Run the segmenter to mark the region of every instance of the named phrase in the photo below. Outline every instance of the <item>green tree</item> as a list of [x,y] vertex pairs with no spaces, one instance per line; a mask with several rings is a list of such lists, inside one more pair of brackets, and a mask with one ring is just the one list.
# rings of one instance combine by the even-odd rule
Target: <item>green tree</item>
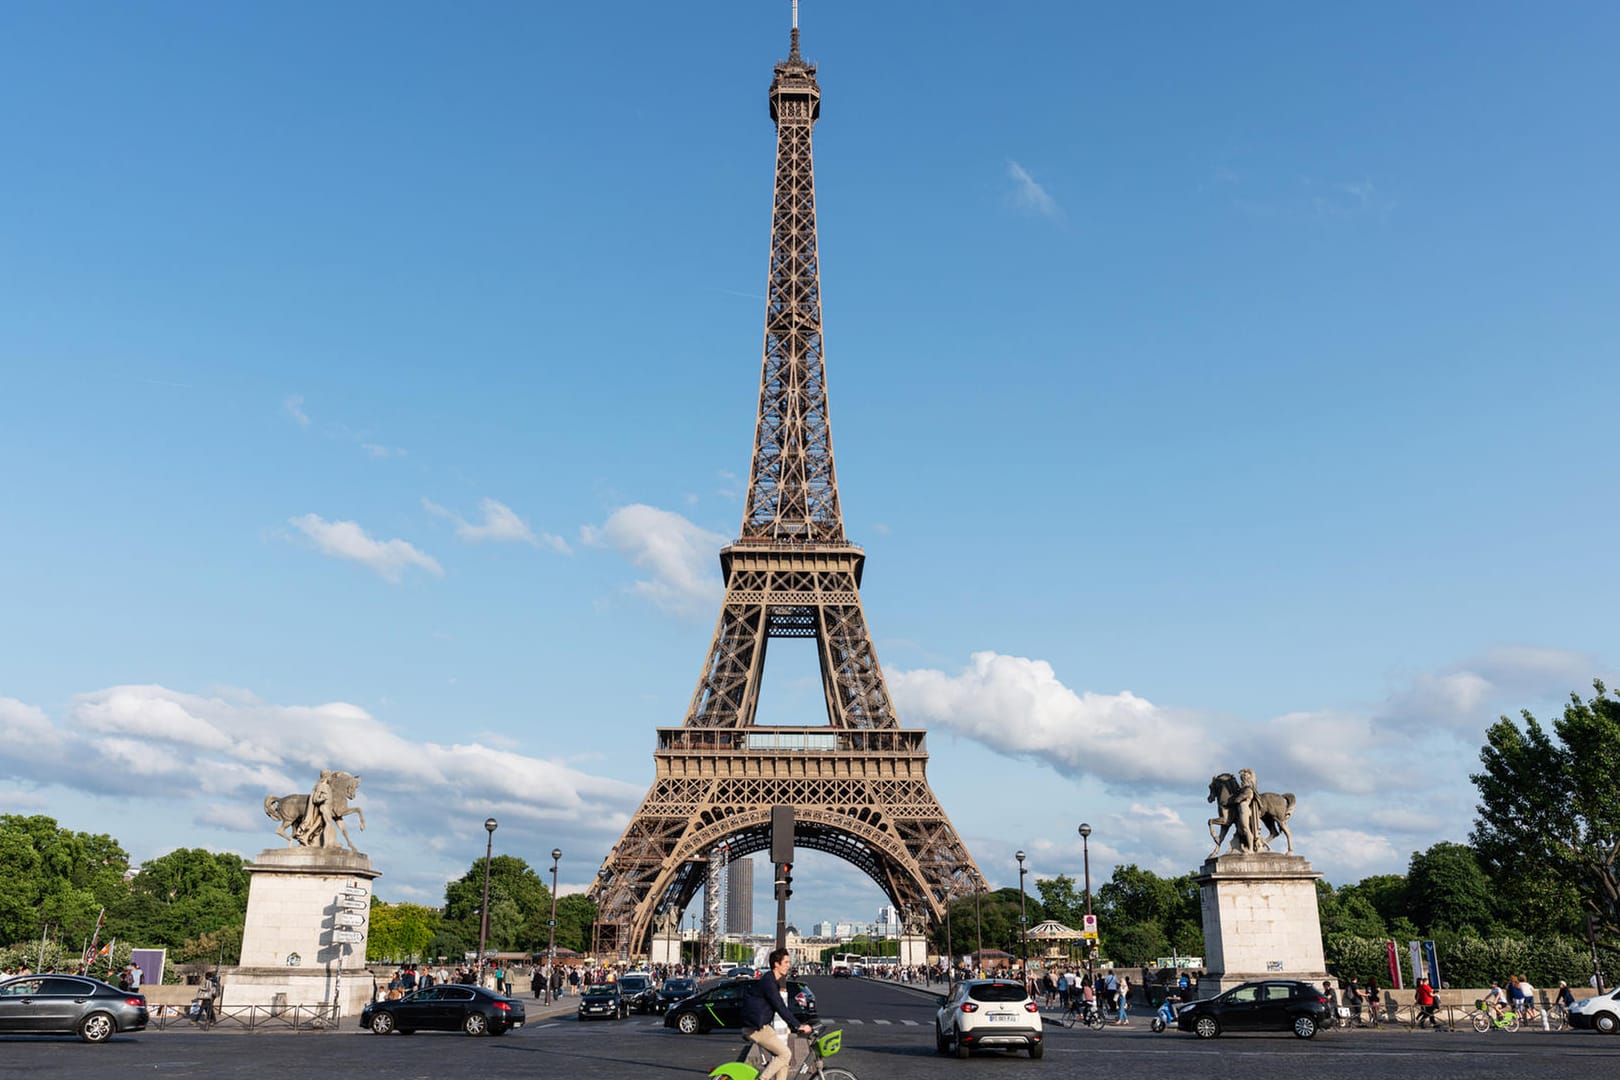
[[567,948],[582,954],[591,952],[593,948],[592,935],[597,913],[596,905],[582,893],[559,896],[557,903],[557,944],[559,948]]
[[1059,875],[1053,878],[1037,880],[1036,886],[1046,918],[1055,920],[1075,929],[1081,928],[1086,908],[1086,898],[1074,880],[1066,875]]
[[[487,948],[492,951],[531,950],[546,943],[550,906],[550,891],[535,871],[522,858],[501,854],[490,860],[489,927]],[[464,876],[447,884],[444,923],[462,939],[476,943],[478,939],[485,866],[482,858],[476,860]]]
[[1528,710],[1522,713],[1524,727],[1503,716],[1487,730],[1487,744],[1480,752],[1484,770],[1471,776],[1481,799],[1471,840],[1487,872],[1495,879],[1512,908],[1540,925],[1571,925],[1570,899],[1599,918],[1610,934],[1620,933],[1620,744],[1620,704],[1600,681],[1594,681],[1595,696],[1584,702],[1574,693],[1549,732]]
[[[235,926],[239,933],[245,917],[249,880],[242,857],[194,848],[178,849],[144,863],[129,885],[125,899],[119,906],[120,934],[142,945],[179,947],[185,942]],[[217,955],[197,959],[217,960]]]
[[42,930],[49,926],[67,942],[89,935],[102,908],[115,906],[127,892],[123,880],[128,867],[128,856],[112,837],[62,829],[54,819],[42,816],[0,815],[0,943],[37,941]]
[[1431,935],[1443,932],[1485,934],[1496,925],[1494,890],[1473,849],[1453,842],[1440,842],[1423,852],[1413,854],[1407,873],[1408,907],[1413,923]]
[[431,955],[428,950],[440,928],[441,918],[437,910],[420,905],[404,903],[390,904],[372,898],[367,946],[367,959],[396,962],[426,959]]

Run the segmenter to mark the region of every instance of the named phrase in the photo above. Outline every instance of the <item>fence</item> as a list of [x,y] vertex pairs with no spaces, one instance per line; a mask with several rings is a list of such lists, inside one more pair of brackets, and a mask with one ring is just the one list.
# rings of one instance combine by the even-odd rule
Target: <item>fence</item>
[[[249,1032],[280,1031],[305,1032],[327,1032],[337,1030],[341,1023],[335,1003],[325,1003],[316,1005],[269,1005],[215,1006],[216,1018],[212,1027]],[[184,1030],[202,1024],[188,1015],[188,1006],[160,1005],[150,1009],[148,1029],[160,1030]]]

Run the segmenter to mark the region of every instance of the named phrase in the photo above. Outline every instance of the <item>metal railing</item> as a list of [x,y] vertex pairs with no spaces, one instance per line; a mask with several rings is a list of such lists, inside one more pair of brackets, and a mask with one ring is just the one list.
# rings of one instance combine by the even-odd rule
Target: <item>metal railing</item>
[[[249,1032],[280,1031],[307,1032],[337,1031],[342,1019],[335,1004],[324,1003],[316,1005],[268,1005],[216,1006],[212,1028]],[[149,1010],[148,1030],[185,1030],[189,1028],[203,1028],[207,1022],[190,1015],[188,1005],[155,1006]]]

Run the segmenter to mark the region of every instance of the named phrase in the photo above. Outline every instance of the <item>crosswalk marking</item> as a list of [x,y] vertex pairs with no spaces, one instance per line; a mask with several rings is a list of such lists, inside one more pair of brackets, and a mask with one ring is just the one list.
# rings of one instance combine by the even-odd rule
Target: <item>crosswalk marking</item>
[[892,1021],[885,1019],[876,1019],[872,1022],[879,1025],[891,1025]]
[[918,1026],[918,1022],[914,1020],[902,1019],[900,1023],[906,1026]]

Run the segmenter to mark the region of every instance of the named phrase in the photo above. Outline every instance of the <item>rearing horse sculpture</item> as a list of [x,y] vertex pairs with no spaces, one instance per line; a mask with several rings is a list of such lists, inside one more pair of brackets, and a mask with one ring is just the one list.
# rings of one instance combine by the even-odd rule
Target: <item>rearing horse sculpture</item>
[[[279,822],[275,833],[287,839],[289,848],[299,843],[315,847],[339,847],[337,836],[327,824],[334,825],[351,851],[357,851],[341,819],[351,814],[358,817],[361,830],[366,827],[362,809],[348,802],[356,796],[361,777],[341,771],[322,770],[320,779],[311,795],[296,793],[280,797],[268,796],[264,801],[265,815]],[[312,797],[317,796],[315,814],[311,814]],[[290,825],[293,830],[291,834],[286,831]]]

